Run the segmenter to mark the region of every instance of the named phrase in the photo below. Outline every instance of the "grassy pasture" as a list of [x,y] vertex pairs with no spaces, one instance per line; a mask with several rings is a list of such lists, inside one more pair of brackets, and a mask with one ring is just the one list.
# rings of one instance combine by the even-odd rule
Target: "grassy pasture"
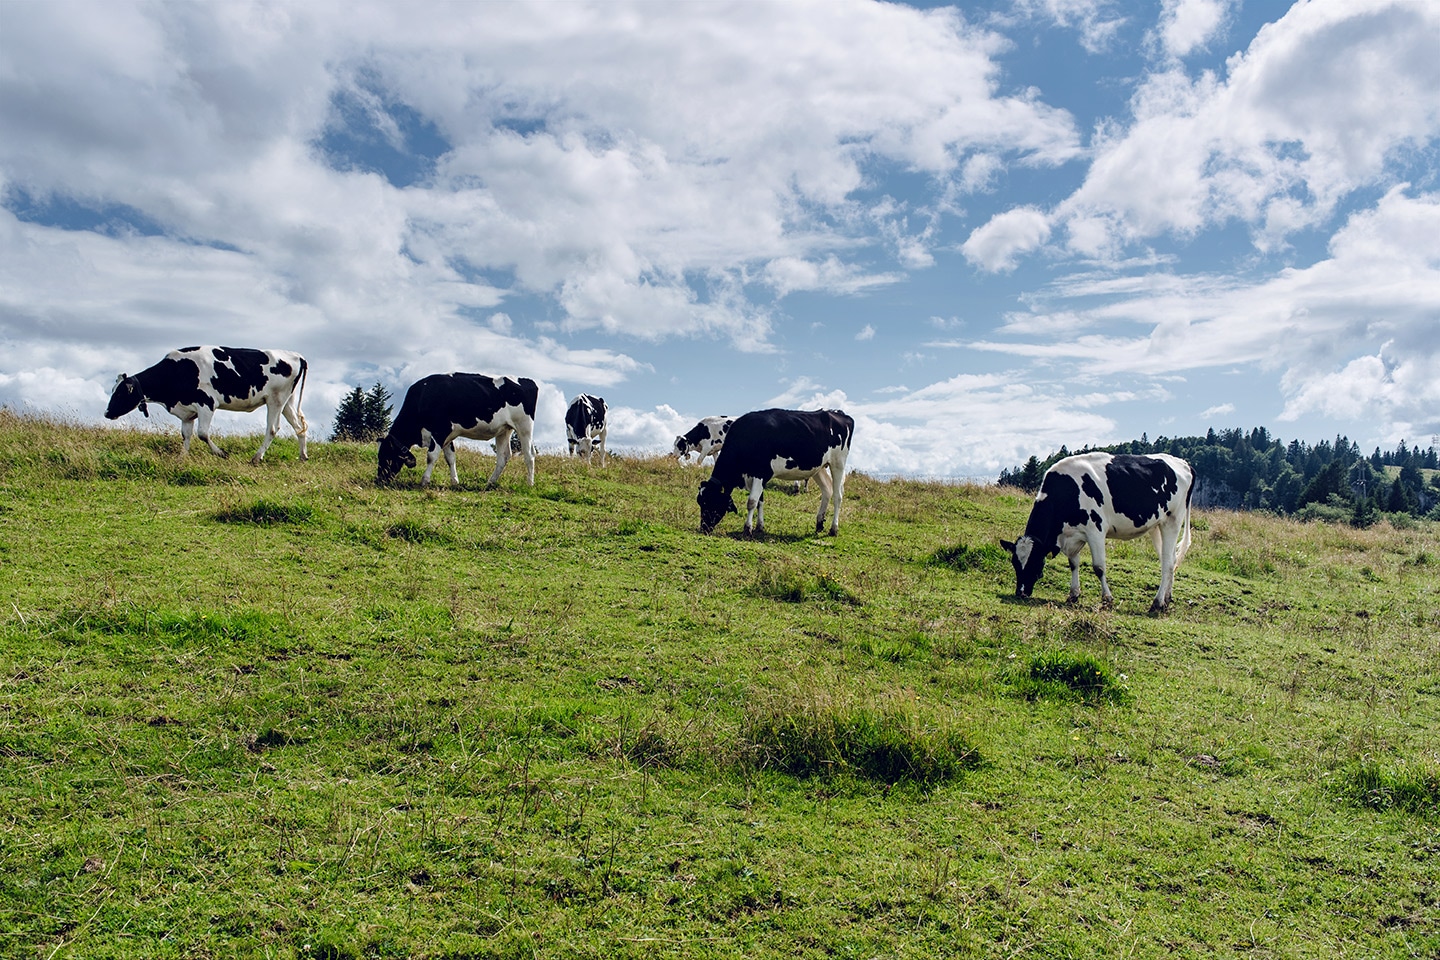
[[1147,616],[1160,569],[1149,543],[1111,544],[1112,609],[1087,574],[1080,605],[1063,606],[1069,571],[1053,560],[1032,602],[1015,602],[1008,560],[992,545],[1022,529],[1029,502],[1012,491],[850,476],[839,537],[811,537],[818,493],[769,492],[766,539],[744,539],[733,515],[715,536],[698,535],[697,472],[664,460],[614,459],[605,469],[542,456],[532,491],[512,464],[497,490],[482,489],[490,458],[462,451],[459,485],[375,487],[373,447],[315,443],[308,464],[283,437],[258,468],[247,462],[257,438],[224,438],[232,459],[178,458],[179,437],[51,423],[0,412],[0,955],[19,957],[1199,957],[1434,957],[1440,949],[1440,529],[1303,525],[1254,514],[1200,512],[1170,614]]

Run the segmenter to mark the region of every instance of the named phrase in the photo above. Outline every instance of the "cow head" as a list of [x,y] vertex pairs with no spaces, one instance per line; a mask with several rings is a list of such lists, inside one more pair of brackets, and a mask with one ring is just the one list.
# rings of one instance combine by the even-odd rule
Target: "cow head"
[[729,494],[719,483],[712,480],[701,481],[696,499],[701,511],[700,529],[702,533],[710,533],[728,512],[738,512]]
[[682,435],[676,437],[674,448],[676,456],[683,459],[689,453],[689,445],[686,437]]
[[403,467],[416,467],[416,460],[410,449],[400,444],[387,435],[379,440],[377,483],[386,484],[393,480]]
[[114,420],[138,408],[142,414],[148,418],[148,407],[138,378],[121,373],[117,378],[105,414],[106,419]]
[[1049,553],[1055,550],[1046,551],[1031,536],[1022,536],[1015,543],[1001,539],[1000,544],[1010,555],[1016,575],[1016,598],[1028,598],[1031,594],[1034,586],[1043,574],[1045,561]]

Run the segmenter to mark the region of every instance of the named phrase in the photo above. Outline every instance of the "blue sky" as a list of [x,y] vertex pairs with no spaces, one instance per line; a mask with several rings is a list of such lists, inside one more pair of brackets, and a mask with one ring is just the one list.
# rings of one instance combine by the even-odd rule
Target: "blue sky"
[[[560,446],[565,400],[583,390],[608,398],[612,445],[657,450],[702,416],[773,406],[842,407],[858,420],[852,467],[875,473],[978,478],[1061,447],[1256,425],[1313,442],[1344,433],[1367,449],[1440,435],[1440,3],[1347,0],[1343,2],[1002,0],[960,7],[869,3],[104,4],[20,1],[0,5],[0,404],[98,421],[114,378],[194,342],[300,349],[312,362],[304,409],[322,437],[344,392],[379,379],[398,395],[417,377],[454,368],[541,379],[540,443]],[[231,415],[228,430],[259,430],[259,420]]]

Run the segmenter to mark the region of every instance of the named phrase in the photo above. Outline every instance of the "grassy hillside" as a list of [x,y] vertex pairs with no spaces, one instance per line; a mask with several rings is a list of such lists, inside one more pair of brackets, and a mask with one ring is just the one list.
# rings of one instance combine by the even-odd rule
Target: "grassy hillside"
[[1110,610],[1087,573],[1082,604],[1063,606],[1068,570],[1053,561],[1032,602],[1015,602],[1009,563],[993,544],[1021,530],[1029,503],[1015,491],[850,477],[839,537],[810,537],[817,494],[768,493],[767,539],[744,539],[733,516],[714,537],[697,534],[696,472],[665,460],[614,460],[604,469],[544,456],[532,491],[512,464],[496,491],[482,489],[490,458],[462,452],[460,486],[376,488],[373,447],[316,443],[306,464],[282,438],[259,468],[246,463],[256,438],[226,438],[232,459],[178,458],[179,438],[39,422],[0,411],[0,955],[20,957],[793,957],[1436,956],[1440,943],[1440,529],[1301,525],[1257,515],[1201,512],[1169,615],[1147,616],[1159,569],[1149,544],[1114,545]]

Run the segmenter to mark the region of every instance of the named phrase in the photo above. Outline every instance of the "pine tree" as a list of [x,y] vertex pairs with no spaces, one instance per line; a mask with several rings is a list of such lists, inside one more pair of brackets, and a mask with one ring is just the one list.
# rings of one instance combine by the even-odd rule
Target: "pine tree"
[[364,439],[365,425],[365,393],[358,385],[344,397],[337,408],[334,426],[331,437],[331,441],[358,441]]
[[1039,489],[1044,473],[1038,457],[1032,455],[1025,463],[1018,479],[1018,485],[1024,490],[1033,492]]
[[376,381],[369,392],[364,395],[363,404],[363,425],[365,433],[364,441],[376,440],[388,434],[391,423],[390,393],[380,382]]
[[344,397],[337,409],[332,437],[333,441],[371,442],[387,434],[391,423],[390,393],[377,381],[368,392],[357,386]]

